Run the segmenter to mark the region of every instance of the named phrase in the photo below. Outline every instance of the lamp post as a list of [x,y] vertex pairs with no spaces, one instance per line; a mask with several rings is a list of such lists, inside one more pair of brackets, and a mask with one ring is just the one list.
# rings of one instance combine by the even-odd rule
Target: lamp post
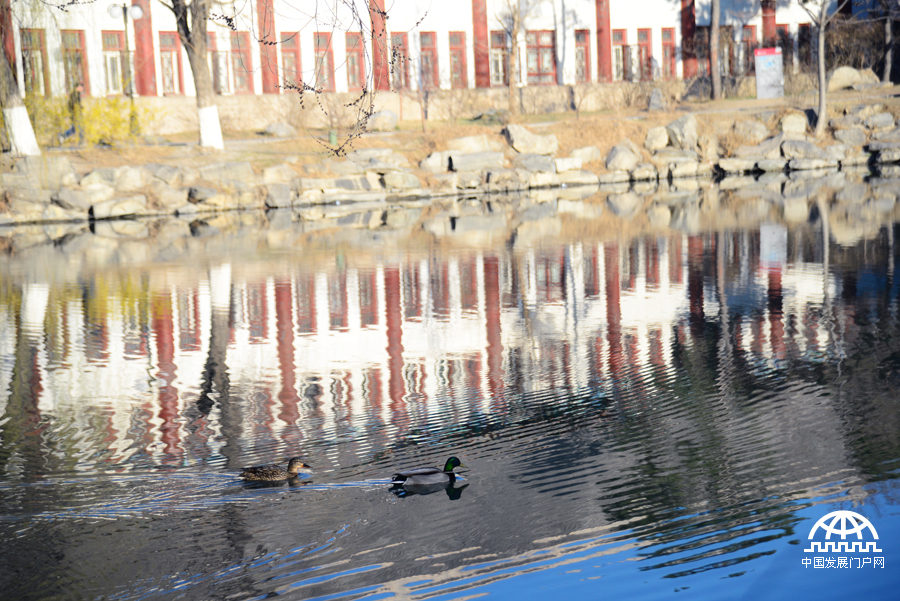
[[124,68],[125,80],[127,87],[127,91],[130,101],[130,131],[133,136],[139,135],[140,131],[134,100],[133,82],[132,77],[130,48],[128,32],[128,19],[129,15],[133,20],[138,20],[142,18],[143,14],[143,9],[137,5],[130,6],[126,4],[114,4],[109,7],[108,12],[113,18],[123,17],[125,53]]

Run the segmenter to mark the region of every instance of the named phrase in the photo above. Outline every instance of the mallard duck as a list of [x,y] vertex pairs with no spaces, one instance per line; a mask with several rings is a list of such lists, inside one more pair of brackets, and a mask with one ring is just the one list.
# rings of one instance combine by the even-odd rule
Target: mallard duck
[[456,475],[453,470],[458,467],[465,467],[457,457],[453,456],[448,459],[443,470],[435,467],[430,467],[418,468],[396,473],[392,477],[391,484],[397,486],[425,486],[451,483],[455,481]]
[[310,466],[303,461],[300,457],[291,458],[286,469],[279,465],[273,464],[244,468],[240,474],[240,477],[246,480],[263,481],[277,481],[286,480],[297,476],[300,471],[310,469]]

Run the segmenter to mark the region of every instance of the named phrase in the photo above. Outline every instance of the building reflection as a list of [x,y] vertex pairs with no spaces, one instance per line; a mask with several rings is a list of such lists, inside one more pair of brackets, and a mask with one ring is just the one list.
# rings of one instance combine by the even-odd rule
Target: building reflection
[[[331,266],[294,264],[214,265],[198,277],[166,277],[165,268],[95,280],[91,287],[54,289],[40,282],[21,285],[0,307],[3,367],[0,373],[0,429],[7,454],[25,453],[24,446],[42,447],[38,433],[45,416],[63,417],[70,428],[90,430],[105,463],[121,467],[146,462],[176,466],[223,454],[232,468],[245,456],[333,438],[349,443],[339,452],[362,455],[376,451],[353,437],[361,428],[385,428],[379,443],[389,446],[439,420],[453,424],[475,414],[505,415],[513,399],[546,390],[593,390],[625,405],[654,393],[671,372],[683,368],[684,350],[713,344],[719,358],[710,377],[724,383],[746,373],[780,370],[788,360],[815,362],[837,357],[857,335],[860,299],[887,295],[896,304],[892,246],[876,251],[879,268],[892,282],[866,278],[857,268],[828,267],[828,249],[801,237],[789,239],[786,229],[648,238],[628,242],[578,243],[551,247],[410,255],[398,260],[365,261],[349,256]],[[81,469],[97,469],[97,457],[85,451],[76,462]]]

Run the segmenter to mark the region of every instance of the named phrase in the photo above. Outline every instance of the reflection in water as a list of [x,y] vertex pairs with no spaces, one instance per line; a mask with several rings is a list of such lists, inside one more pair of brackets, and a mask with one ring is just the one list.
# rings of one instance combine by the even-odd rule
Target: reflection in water
[[[58,283],[5,277],[0,292],[0,528],[10,569],[0,583],[25,599],[65,595],[130,599],[157,596],[253,598],[282,592],[298,597],[379,595],[389,590],[417,598],[466,591],[537,571],[577,564],[585,579],[622,574],[684,579],[743,574],[789,553],[793,541],[804,537],[808,510],[826,498],[865,503],[875,483],[893,481],[900,455],[896,394],[900,377],[894,225],[856,247],[826,245],[817,228],[764,225],[755,230],[596,241],[397,253],[347,252],[331,263],[319,256],[266,255],[196,264],[159,264],[123,272],[99,269],[88,282]],[[399,465],[437,462],[457,452],[474,468],[462,484],[388,490],[386,476]],[[242,484],[236,477],[240,465],[271,462],[299,453],[316,466],[315,480]]]
[[457,487],[453,482],[449,483],[420,484],[406,485],[394,485],[389,489],[392,493],[401,498],[416,495],[426,495],[444,491],[450,500],[459,500],[464,489],[470,485],[466,484]]

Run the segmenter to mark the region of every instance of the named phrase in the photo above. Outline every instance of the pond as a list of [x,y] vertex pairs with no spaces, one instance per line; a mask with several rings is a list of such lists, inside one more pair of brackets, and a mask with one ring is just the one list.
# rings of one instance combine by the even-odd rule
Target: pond
[[[465,228],[457,213],[445,235],[422,236],[414,218],[408,230],[313,230],[291,218],[229,229],[207,222],[184,223],[186,238],[163,235],[171,223],[137,223],[155,233],[151,241],[118,238],[98,226],[64,234],[52,245],[21,245],[4,259],[0,275],[0,583],[7,599],[468,599],[487,594],[494,598],[657,598],[683,593],[694,598],[894,598],[900,559],[900,284],[893,218],[872,222],[848,241],[821,211],[794,225],[767,218],[742,226],[647,230],[600,235],[558,227],[560,207],[540,212],[541,235],[496,227],[482,201],[482,220]],[[390,488],[390,476],[400,468],[443,464],[453,454],[466,464],[455,483],[432,492]],[[303,457],[312,473],[274,484],[244,483],[238,476],[241,467]],[[814,549],[809,534],[818,520],[840,509],[869,521],[825,521],[815,541],[861,540],[871,547]]]

